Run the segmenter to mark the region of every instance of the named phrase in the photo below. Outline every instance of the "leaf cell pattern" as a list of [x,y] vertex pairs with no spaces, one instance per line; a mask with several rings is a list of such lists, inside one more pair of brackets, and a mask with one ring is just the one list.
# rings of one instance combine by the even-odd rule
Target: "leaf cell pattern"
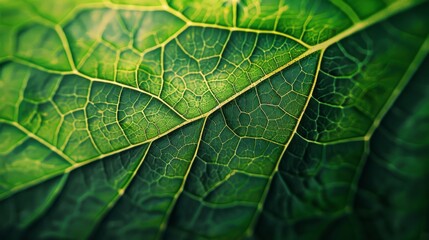
[[9,239],[84,239],[88,238],[115,239],[325,239],[400,239],[415,239],[428,237],[428,214],[429,148],[428,107],[429,85],[426,81],[429,49],[428,2],[412,0],[363,2],[342,0],[323,1],[193,0],[115,0],[67,1],[1,0],[0,21],[0,217],[0,236]]

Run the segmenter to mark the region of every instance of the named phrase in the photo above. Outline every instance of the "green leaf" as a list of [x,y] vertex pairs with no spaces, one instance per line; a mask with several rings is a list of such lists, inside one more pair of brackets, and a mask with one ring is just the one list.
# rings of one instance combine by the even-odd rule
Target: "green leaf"
[[429,191],[426,185],[429,180],[429,84],[427,80],[429,61],[428,1],[409,0],[387,1],[343,1],[175,0],[50,1],[24,0],[0,0],[0,221],[0,236],[5,239],[287,239],[421,239],[428,238]]

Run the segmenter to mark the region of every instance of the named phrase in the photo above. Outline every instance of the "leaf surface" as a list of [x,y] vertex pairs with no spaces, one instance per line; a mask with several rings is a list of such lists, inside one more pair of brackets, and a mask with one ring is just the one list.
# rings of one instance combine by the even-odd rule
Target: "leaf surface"
[[259,238],[298,239],[416,239],[427,235],[428,192],[424,185],[429,179],[428,99],[429,85],[426,80],[429,48],[428,3],[423,1],[371,1],[363,3],[348,1],[213,1],[199,0],[137,1],[133,0],[101,1],[2,1],[0,12],[0,140],[0,193],[0,236],[11,238],[38,238],[225,239]]

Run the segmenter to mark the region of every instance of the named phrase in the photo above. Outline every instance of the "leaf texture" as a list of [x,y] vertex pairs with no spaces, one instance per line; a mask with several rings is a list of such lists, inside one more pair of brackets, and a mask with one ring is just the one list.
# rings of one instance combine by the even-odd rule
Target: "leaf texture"
[[34,0],[1,0],[0,17],[0,219],[0,237],[7,239],[123,239],[422,239],[428,236],[429,126],[429,84],[427,77],[429,42],[429,4],[425,1],[284,1],[232,0],[223,1],[187,0],[38,1]]

